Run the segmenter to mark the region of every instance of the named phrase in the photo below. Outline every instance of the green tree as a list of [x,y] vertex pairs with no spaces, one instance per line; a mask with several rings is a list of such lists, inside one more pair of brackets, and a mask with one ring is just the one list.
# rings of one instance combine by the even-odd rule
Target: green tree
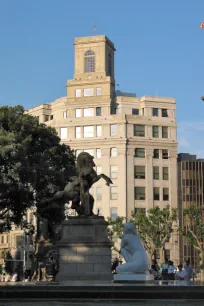
[[192,245],[198,254],[199,256],[200,261],[201,281],[204,281],[204,207],[198,207],[198,208],[192,205],[185,209],[184,208],[183,217],[183,226],[182,233],[184,234],[182,235],[186,237],[188,242]]
[[176,209],[170,210],[170,206],[168,205],[163,210],[158,207],[152,208],[148,210],[148,214],[146,216],[140,212],[136,214],[132,214],[131,218],[131,222],[133,222],[137,227],[138,233],[140,236],[146,250],[151,258],[155,255],[156,249],[159,249],[160,255],[160,262],[163,263],[164,259],[163,252],[165,244],[170,238],[173,231],[173,223],[177,218],[177,214]]
[[[27,209],[35,206],[37,210],[36,213],[38,217],[44,217],[45,207],[43,203],[43,199],[51,197],[55,192],[64,188],[66,184],[70,181],[70,177],[75,174],[75,160],[73,152],[70,147],[60,143],[60,139],[54,129],[43,124],[39,124],[37,118],[25,114],[22,106],[10,107],[4,106],[0,108],[0,230],[10,229],[12,222],[18,225],[22,224],[23,218],[27,211]],[[63,209],[59,209],[58,203],[53,203],[49,209],[49,214],[52,218],[53,222],[60,223],[64,216]]]
[[108,235],[110,239],[112,242],[112,246],[113,250],[114,250],[119,253],[120,251],[120,249],[118,245],[118,239],[121,239],[123,234],[123,226],[126,221],[126,219],[127,218],[118,216],[115,220],[113,220],[110,218],[108,218]]
[[[144,213],[139,212],[136,214],[132,213],[130,218],[126,222],[133,222],[137,229],[138,233],[149,256],[151,259],[155,254],[157,248],[160,252],[160,260],[162,263],[164,259],[163,256],[163,250],[166,242],[170,239],[173,228],[173,223],[177,218],[177,213],[175,209],[170,210],[169,204],[167,207],[163,210],[158,207],[153,208],[148,210],[147,215],[142,214]],[[115,243],[115,236],[121,239],[122,235],[123,226],[125,221],[125,217],[119,217],[114,220],[108,219],[109,225],[109,231],[108,231],[110,239]]]

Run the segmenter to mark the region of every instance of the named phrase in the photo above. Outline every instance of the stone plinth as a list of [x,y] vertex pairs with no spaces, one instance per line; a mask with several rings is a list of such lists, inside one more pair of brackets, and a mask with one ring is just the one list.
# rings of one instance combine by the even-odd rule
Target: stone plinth
[[148,281],[152,281],[154,280],[154,276],[152,274],[148,273],[125,273],[123,274],[114,274],[114,282],[123,282],[123,283],[127,282],[144,283]]
[[97,217],[71,217],[63,223],[62,232],[62,237],[58,244],[60,255],[59,268],[59,272],[56,277],[56,281],[86,280],[112,280],[111,265],[111,242],[108,237],[107,232],[107,222],[101,217],[95,216]]

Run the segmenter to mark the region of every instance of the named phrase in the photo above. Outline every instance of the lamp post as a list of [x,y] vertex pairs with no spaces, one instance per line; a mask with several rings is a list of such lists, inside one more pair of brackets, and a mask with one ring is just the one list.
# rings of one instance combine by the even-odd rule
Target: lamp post
[[204,101],[204,96],[203,97],[202,95],[201,100]]

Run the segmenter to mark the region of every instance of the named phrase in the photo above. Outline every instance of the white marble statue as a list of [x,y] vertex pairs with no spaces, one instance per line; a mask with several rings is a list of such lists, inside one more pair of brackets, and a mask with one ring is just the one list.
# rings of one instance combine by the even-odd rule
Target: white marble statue
[[135,226],[133,223],[129,222],[124,225],[123,233],[124,233],[123,237],[121,241],[121,254],[124,258],[126,262],[126,263],[122,264],[117,267],[116,272],[119,274],[126,274],[145,273],[149,268],[149,260],[145,250],[142,244],[139,236],[137,235]]

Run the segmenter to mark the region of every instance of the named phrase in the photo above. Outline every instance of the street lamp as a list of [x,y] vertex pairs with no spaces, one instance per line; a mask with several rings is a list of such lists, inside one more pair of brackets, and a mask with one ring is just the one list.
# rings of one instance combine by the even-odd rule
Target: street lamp
[[202,96],[201,99],[202,100],[204,101],[204,96]]

